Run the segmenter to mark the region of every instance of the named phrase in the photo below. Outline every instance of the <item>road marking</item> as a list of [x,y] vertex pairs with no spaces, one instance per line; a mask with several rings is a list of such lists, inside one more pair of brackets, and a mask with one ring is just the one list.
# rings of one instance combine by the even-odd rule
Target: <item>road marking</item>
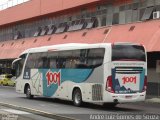
[[17,115],[26,114],[31,114],[31,113],[18,110],[10,109],[0,109],[2,110],[10,113],[19,114]]

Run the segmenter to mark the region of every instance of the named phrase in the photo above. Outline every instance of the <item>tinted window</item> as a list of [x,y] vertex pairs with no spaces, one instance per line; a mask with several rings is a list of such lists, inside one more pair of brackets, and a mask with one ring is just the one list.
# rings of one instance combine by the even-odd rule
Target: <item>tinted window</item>
[[38,56],[35,55],[37,54],[31,53],[30,53],[27,60],[25,68],[26,66],[27,69],[31,69],[36,67],[36,61]]
[[104,49],[96,48],[94,49],[89,49],[87,63],[89,68],[94,68],[99,66],[102,65],[104,56]]
[[47,52],[45,53],[30,53],[27,60],[26,64],[26,68],[31,69],[32,69],[39,68],[37,69],[44,68],[48,68],[49,64],[48,66],[49,62],[48,64],[47,53]]
[[72,54],[72,57],[71,64],[70,68],[78,68],[78,67],[80,63],[80,52],[81,54],[80,50],[74,50]]
[[152,15],[154,8],[155,7],[150,7],[146,8],[144,13],[141,19],[142,20],[147,20],[153,18]]
[[113,18],[112,24],[119,24],[119,13],[114,13]]
[[132,22],[138,21],[139,19],[139,10],[133,10],[132,13]]
[[125,24],[125,12],[123,11],[124,12],[119,12],[119,24]]
[[94,48],[92,49],[84,49],[80,50],[80,55],[79,59],[76,60],[76,68],[95,68],[101,65],[102,65],[103,62],[105,49],[101,48]]
[[102,18],[101,22],[101,26],[106,26],[106,16]]
[[48,68],[48,61],[47,56],[47,52],[43,53],[36,53],[36,57],[37,55],[36,60],[36,62],[35,60],[36,64],[35,68],[40,68],[38,69],[43,68]]
[[145,55],[145,51],[143,46],[131,45],[113,45],[112,48],[112,61],[119,60],[135,60],[146,61]]
[[24,63],[24,62],[26,58],[26,54],[24,54],[20,56],[21,59],[14,63],[14,65],[16,72],[16,77],[19,77],[21,75]]
[[40,68],[46,69],[44,68],[50,69],[48,68],[53,69],[70,68],[94,68],[99,66],[102,65],[103,61],[104,55],[105,50],[102,48],[94,48],[92,49],[86,49],[74,50],[58,51],[53,51],[46,53],[48,52],[42,53],[30,53],[26,64],[26,68],[31,69],[42,69]]
[[72,51],[68,50],[69,51],[60,51],[58,56],[57,67],[58,68],[70,68],[70,63],[72,59]]
[[132,22],[132,10],[129,10],[125,11],[125,18],[126,16],[125,22],[128,23]]
[[57,67],[58,54],[59,53],[55,51],[53,52],[49,52],[48,55],[48,61],[49,63],[48,62],[49,68],[56,69]]
[[143,9],[140,9],[139,14],[139,20],[141,20],[141,18],[142,18],[145,11],[145,8],[141,8]]

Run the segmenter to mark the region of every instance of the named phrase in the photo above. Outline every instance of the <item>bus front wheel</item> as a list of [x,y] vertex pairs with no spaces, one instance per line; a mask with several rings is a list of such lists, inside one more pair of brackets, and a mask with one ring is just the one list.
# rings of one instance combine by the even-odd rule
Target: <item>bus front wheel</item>
[[31,95],[31,90],[29,84],[26,88],[26,97],[30,99],[34,98],[33,97],[33,95]]
[[82,102],[82,95],[80,89],[75,89],[73,93],[73,102],[75,106],[81,106]]

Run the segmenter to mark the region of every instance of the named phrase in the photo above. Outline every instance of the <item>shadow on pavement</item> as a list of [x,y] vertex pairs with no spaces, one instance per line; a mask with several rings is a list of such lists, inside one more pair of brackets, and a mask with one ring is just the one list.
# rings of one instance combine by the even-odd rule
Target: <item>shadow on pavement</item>
[[[128,103],[124,104],[119,104],[114,107],[106,106],[104,107],[103,105],[88,103],[83,103],[83,105],[79,108],[86,108],[98,110],[101,110],[113,112],[113,111],[116,112],[116,111],[119,112],[117,111],[126,112],[143,112],[143,110],[140,110],[138,107],[137,109],[133,108],[126,108],[127,104]],[[32,98],[34,99],[29,99],[27,100],[42,101],[50,103],[54,103],[62,105],[75,107],[77,107],[73,105],[72,101],[68,101],[62,100],[55,98],[51,98],[37,97]],[[22,97],[21,97],[22,99],[26,99],[28,98]],[[125,106],[125,107],[122,106],[126,105]]]

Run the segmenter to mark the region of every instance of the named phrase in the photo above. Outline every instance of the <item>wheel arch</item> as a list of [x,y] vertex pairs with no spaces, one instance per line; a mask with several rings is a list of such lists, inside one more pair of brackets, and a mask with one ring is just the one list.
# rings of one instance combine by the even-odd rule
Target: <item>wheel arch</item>
[[75,90],[78,89],[80,90],[82,97],[82,102],[83,100],[82,90],[80,86],[74,86],[72,90],[72,101],[73,99],[73,95]]
[[29,83],[26,83],[24,89],[24,94],[26,94],[27,87],[29,86],[30,87]]

